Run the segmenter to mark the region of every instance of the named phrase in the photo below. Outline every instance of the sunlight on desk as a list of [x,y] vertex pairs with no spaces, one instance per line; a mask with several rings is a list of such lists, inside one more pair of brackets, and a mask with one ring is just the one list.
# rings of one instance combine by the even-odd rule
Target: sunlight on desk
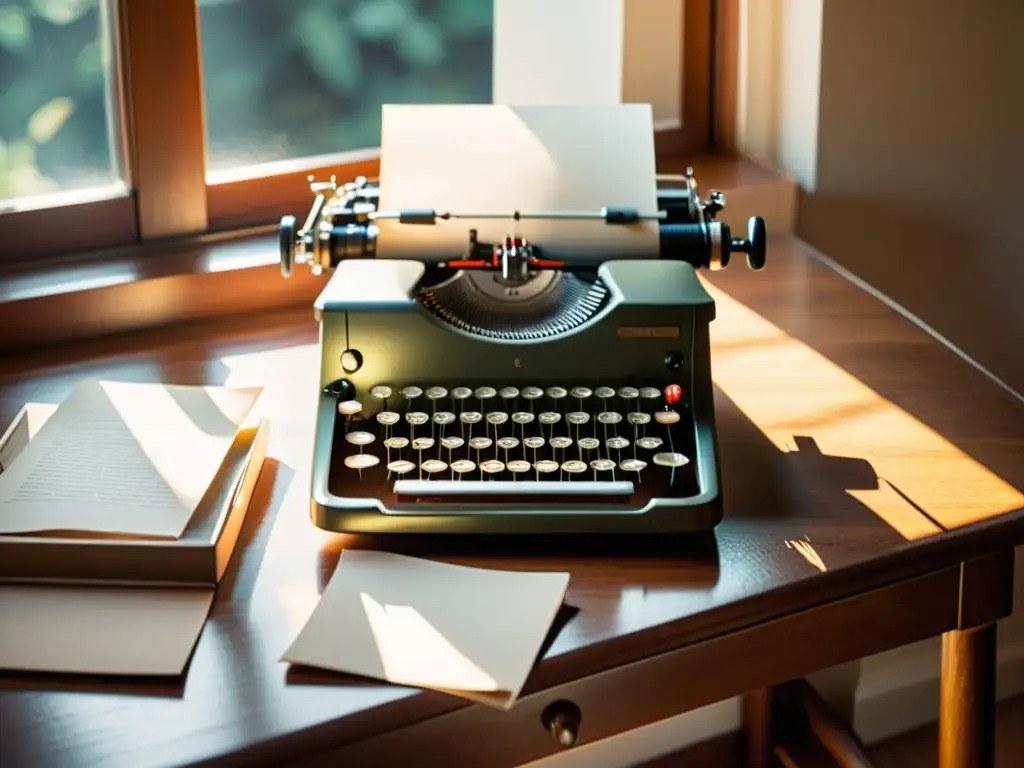
[[381,604],[363,591],[359,593],[378,650],[386,679],[403,680],[428,687],[446,687],[480,692],[500,690],[497,682],[455,646],[413,606]]
[[717,316],[711,327],[714,382],[780,451],[793,452],[798,438],[811,438],[823,454],[861,459],[869,462],[878,478],[878,488],[846,491],[910,541],[1023,508],[1023,494],[924,424],[883,397],[806,344],[794,338],[708,282],[704,285],[716,301]]

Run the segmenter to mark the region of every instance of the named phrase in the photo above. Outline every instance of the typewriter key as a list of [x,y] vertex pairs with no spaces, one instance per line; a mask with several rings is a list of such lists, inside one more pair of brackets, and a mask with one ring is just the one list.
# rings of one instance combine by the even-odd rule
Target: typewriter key
[[502,449],[507,451],[516,448],[519,444],[519,440],[514,437],[504,437],[497,440],[497,446]]
[[346,434],[345,439],[350,443],[361,446],[370,444],[375,441],[375,437],[372,433],[363,431],[355,431]]
[[549,442],[552,448],[559,449],[564,449],[570,447],[573,442],[571,438],[562,436],[558,436],[550,439]]
[[556,399],[560,399],[564,398],[568,394],[566,389],[557,386],[555,387],[551,387],[547,389],[547,394],[549,398]]
[[397,413],[388,411],[384,411],[377,414],[376,418],[379,423],[386,426],[390,426],[399,423],[401,416]]
[[662,410],[655,412],[654,417],[659,424],[668,425],[674,424],[680,422],[680,416],[677,412],[670,410]]
[[635,399],[639,396],[639,392],[636,388],[632,387],[621,387],[618,393],[620,398],[627,400]]
[[476,463],[471,460],[465,459],[461,459],[451,463],[451,469],[459,475],[473,471],[476,467]]
[[495,389],[491,387],[485,386],[477,389],[474,394],[478,399],[483,400],[493,398],[497,394]]
[[634,412],[628,413],[627,419],[630,424],[637,425],[643,425],[647,424],[651,421],[651,417],[648,413]]
[[542,447],[545,443],[544,438],[535,436],[531,436],[524,439],[524,445],[529,448],[536,449]]
[[649,386],[640,388],[639,393],[640,397],[644,399],[660,399],[661,393],[657,388]]
[[408,438],[402,437],[390,437],[383,442],[385,446],[390,449],[396,449],[400,450],[408,446],[409,442]]
[[526,472],[530,470],[531,466],[529,462],[522,460],[515,460],[508,462],[506,466],[509,471],[516,474]]
[[487,421],[491,424],[496,426],[506,423],[508,419],[508,415],[503,412],[489,412],[486,417]]
[[425,413],[421,412],[410,412],[406,414],[406,419],[408,423],[414,426],[426,424],[429,420],[429,416]]
[[412,441],[412,446],[414,450],[421,451],[431,448],[435,443],[434,438],[424,437],[416,438]]
[[338,404],[338,411],[343,415],[354,415],[358,413],[362,410],[362,406],[360,402],[353,400],[348,400]]
[[392,395],[392,387],[385,385],[376,385],[371,389],[370,394],[374,397],[382,400],[386,399]]
[[478,423],[483,419],[483,415],[481,413],[473,411],[466,411],[460,414],[460,419],[463,423],[472,425]]
[[653,450],[659,447],[663,444],[662,438],[650,436],[652,437],[641,437],[636,442],[639,447],[649,450]]
[[579,400],[583,400],[591,396],[592,390],[586,387],[576,387],[571,390],[571,396]]
[[620,450],[629,446],[629,440],[623,437],[613,437],[607,440],[606,444],[609,449]]
[[464,386],[460,386],[452,389],[451,396],[457,400],[464,400],[468,398],[472,395],[472,390],[469,388]]
[[410,400],[417,398],[423,394],[423,390],[418,387],[414,386],[409,386],[401,390],[401,394],[405,397]]
[[521,412],[514,412],[511,417],[514,422],[521,425],[532,423],[536,417],[533,413]]
[[570,460],[563,463],[560,468],[566,472],[572,474],[581,473],[587,469],[587,464],[582,461],[576,460]]
[[589,437],[587,438],[581,438],[578,442],[578,444],[581,449],[588,450],[596,449],[600,444],[598,439]]
[[474,437],[469,440],[469,447],[476,450],[482,450],[490,447],[493,443],[492,439],[488,437]]
[[639,459],[629,458],[620,462],[619,466],[623,471],[632,472],[639,472],[647,466],[647,462]]
[[561,420],[561,414],[553,412],[544,412],[539,415],[538,419],[542,425],[552,425]]
[[619,423],[623,420],[621,414],[616,412],[609,412],[601,412],[597,417],[599,422],[606,425],[610,424],[614,425]]
[[396,460],[387,464],[387,469],[390,471],[400,475],[405,474],[415,469],[415,465],[411,461],[403,460]]
[[480,465],[481,470],[490,474],[498,473],[505,469],[505,464],[501,461],[496,459],[492,459],[483,462]]
[[450,451],[455,450],[463,446],[465,442],[461,437],[457,436],[443,437],[440,442],[442,446]]
[[615,463],[608,459],[601,458],[590,461],[590,466],[596,471],[601,472],[613,470],[615,467]]
[[581,425],[588,423],[590,419],[590,413],[579,411],[567,414],[566,419],[570,424]]
[[528,400],[535,400],[541,398],[544,393],[540,388],[533,386],[527,386],[522,391],[522,396]]
[[502,399],[507,400],[513,399],[519,396],[519,389],[515,387],[505,387],[500,390],[499,395]]
[[663,452],[654,455],[653,459],[653,463],[659,466],[668,467],[679,467],[683,466],[689,462],[689,458],[679,453]]
[[448,465],[443,461],[435,459],[430,459],[422,463],[422,469],[427,472],[432,474],[443,471],[448,468]]
[[534,466],[537,471],[543,473],[550,473],[558,470],[560,466],[558,462],[551,460],[543,460],[536,462]]
[[456,415],[450,412],[442,411],[434,414],[433,421],[437,424],[444,426],[453,423],[456,419]]
[[611,398],[615,396],[615,391],[609,387],[598,387],[594,393],[599,399],[605,400]]
[[445,398],[448,394],[448,392],[445,388],[438,386],[434,386],[426,389],[426,395],[429,400],[437,400]]
[[376,465],[379,463],[379,459],[376,455],[361,453],[359,454],[353,454],[345,457],[344,462],[345,466],[349,468],[358,470],[367,469]]

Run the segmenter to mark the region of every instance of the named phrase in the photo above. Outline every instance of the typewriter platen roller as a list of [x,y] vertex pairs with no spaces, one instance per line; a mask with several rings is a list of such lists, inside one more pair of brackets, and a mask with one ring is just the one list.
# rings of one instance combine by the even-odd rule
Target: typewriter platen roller
[[[327,530],[372,533],[649,533],[709,530],[722,517],[708,332],[715,306],[697,278],[696,269],[723,269],[741,252],[754,270],[765,265],[766,229],[762,219],[752,218],[742,238],[715,218],[726,202],[716,191],[701,199],[692,171],[677,177],[657,177],[657,210],[641,211],[611,204],[592,210],[436,210],[429,207],[391,211],[380,209],[380,184],[364,178],[345,184],[311,181],[314,203],[302,225],[290,215],[281,221],[281,266],[287,277],[299,263],[331,276],[315,307],[321,327],[321,362],[311,494],[313,522]],[[521,222],[541,219],[597,228],[657,225],[657,253],[562,257],[521,235]],[[380,241],[395,227],[436,227],[440,221],[465,230],[462,251],[419,258],[413,252],[382,259]],[[504,222],[505,238],[480,238],[479,222]]]

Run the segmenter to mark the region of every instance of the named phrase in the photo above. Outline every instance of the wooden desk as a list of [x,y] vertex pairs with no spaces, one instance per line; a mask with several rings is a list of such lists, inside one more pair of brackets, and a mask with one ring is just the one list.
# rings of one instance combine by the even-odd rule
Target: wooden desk
[[750,764],[762,766],[779,731],[771,726],[766,688],[835,664],[943,633],[943,766],[983,766],[989,763],[995,620],[1011,612],[1012,548],[1024,539],[1024,407],[914,326],[810,256],[795,242],[776,242],[763,274],[736,267],[708,277],[719,300],[713,334],[726,519],[713,535],[683,542],[406,542],[401,550],[496,568],[567,569],[572,573],[563,625],[531,677],[520,703],[506,714],[446,696],[289,668],[277,660],[313,608],[343,546],[390,546],[321,532],[309,522],[307,500],[317,356],[312,310],[78,346],[0,361],[0,421],[6,423],[25,400],[59,401],[83,377],[265,385],[273,416],[270,456],[239,546],[183,681],[119,681],[7,675],[0,679],[0,764],[15,765],[141,767],[200,762],[227,765],[517,765],[559,750],[541,723],[541,711],[556,699],[570,699],[582,709],[581,745],[749,690]]

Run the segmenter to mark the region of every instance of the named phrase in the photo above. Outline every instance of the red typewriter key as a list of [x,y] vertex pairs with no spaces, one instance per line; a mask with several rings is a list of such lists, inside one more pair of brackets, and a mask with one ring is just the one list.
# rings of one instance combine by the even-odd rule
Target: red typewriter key
[[679,402],[682,396],[682,389],[680,385],[677,384],[673,384],[666,387],[664,393],[666,401],[669,405],[673,405]]

